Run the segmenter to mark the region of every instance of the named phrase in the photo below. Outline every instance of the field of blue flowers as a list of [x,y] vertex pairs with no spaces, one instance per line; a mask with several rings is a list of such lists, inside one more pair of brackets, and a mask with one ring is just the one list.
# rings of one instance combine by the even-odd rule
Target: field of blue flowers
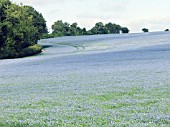
[[115,35],[99,35],[89,36],[67,37],[61,37],[52,39],[40,40],[39,44],[43,45],[44,51],[38,55],[24,58],[14,59],[0,60],[0,127],[73,127],[115,127],[131,126],[140,127],[166,127],[170,126],[170,32],[156,32],[152,33],[131,34]]

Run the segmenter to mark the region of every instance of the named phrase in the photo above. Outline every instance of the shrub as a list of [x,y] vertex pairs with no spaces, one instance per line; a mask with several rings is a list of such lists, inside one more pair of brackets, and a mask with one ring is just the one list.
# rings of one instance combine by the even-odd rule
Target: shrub
[[142,31],[145,32],[149,32],[149,29],[145,28],[143,28]]
[[22,51],[18,52],[17,52],[14,50],[9,50],[7,49],[3,51],[1,51],[0,55],[0,59],[3,59],[16,58],[24,57],[34,55],[41,52],[42,50],[42,46],[38,45],[40,44],[36,44],[32,46],[30,46],[28,47],[23,49]]

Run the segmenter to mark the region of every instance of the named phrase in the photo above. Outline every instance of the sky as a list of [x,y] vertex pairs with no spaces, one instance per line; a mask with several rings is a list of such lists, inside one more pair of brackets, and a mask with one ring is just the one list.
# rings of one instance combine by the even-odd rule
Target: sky
[[170,0],[11,0],[15,3],[19,4],[21,3],[25,5],[29,5],[35,8],[38,12],[42,13],[47,22],[47,25],[50,32],[51,30],[51,26],[54,22],[58,20],[62,20],[64,22],[72,23],[77,22],[80,27],[83,28],[83,27],[87,28],[87,30],[91,29],[95,24],[97,22],[101,22],[106,23],[110,22],[118,24],[129,28],[131,33],[133,33],[142,32],[141,28],[148,28],[150,32],[151,31],[163,31],[168,28],[169,30],[170,28]]

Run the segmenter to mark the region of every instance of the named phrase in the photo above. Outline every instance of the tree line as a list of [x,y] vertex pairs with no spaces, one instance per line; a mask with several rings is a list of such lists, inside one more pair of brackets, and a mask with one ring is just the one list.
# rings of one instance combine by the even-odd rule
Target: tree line
[[109,22],[110,23],[104,24],[101,22],[97,22],[93,28],[87,31],[86,28],[80,28],[76,22],[71,24],[70,24],[66,22],[61,21],[63,20],[59,20],[55,22],[52,26],[52,33],[44,36],[44,38],[56,37],[63,36],[71,36],[88,35],[105,34],[116,34],[125,33],[129,33],[129,29],[127,27],[123,27],[117,24]]
[[21,57],[34,54],[41,51],[41,46],[37,45],[37,42],[43,35],[48,33],[46,25],[46,22],[41,13],[37,12],[33,7],[29,6],[18,5],[13,3],[9,0],[0,0],[0,58],[6,58]]

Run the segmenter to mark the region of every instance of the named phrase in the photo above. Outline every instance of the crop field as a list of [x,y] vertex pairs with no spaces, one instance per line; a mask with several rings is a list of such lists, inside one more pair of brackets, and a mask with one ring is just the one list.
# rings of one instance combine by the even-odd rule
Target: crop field
[[67,37],[61,37],[57,38],[40,40],[39,44],[43,45],[44,51],[39,55],[24,58],[0,60],[0,127],[170,127],[170,32],[156,32],[152,33],[131,34],[113,35],[99,35],[89,36]]

